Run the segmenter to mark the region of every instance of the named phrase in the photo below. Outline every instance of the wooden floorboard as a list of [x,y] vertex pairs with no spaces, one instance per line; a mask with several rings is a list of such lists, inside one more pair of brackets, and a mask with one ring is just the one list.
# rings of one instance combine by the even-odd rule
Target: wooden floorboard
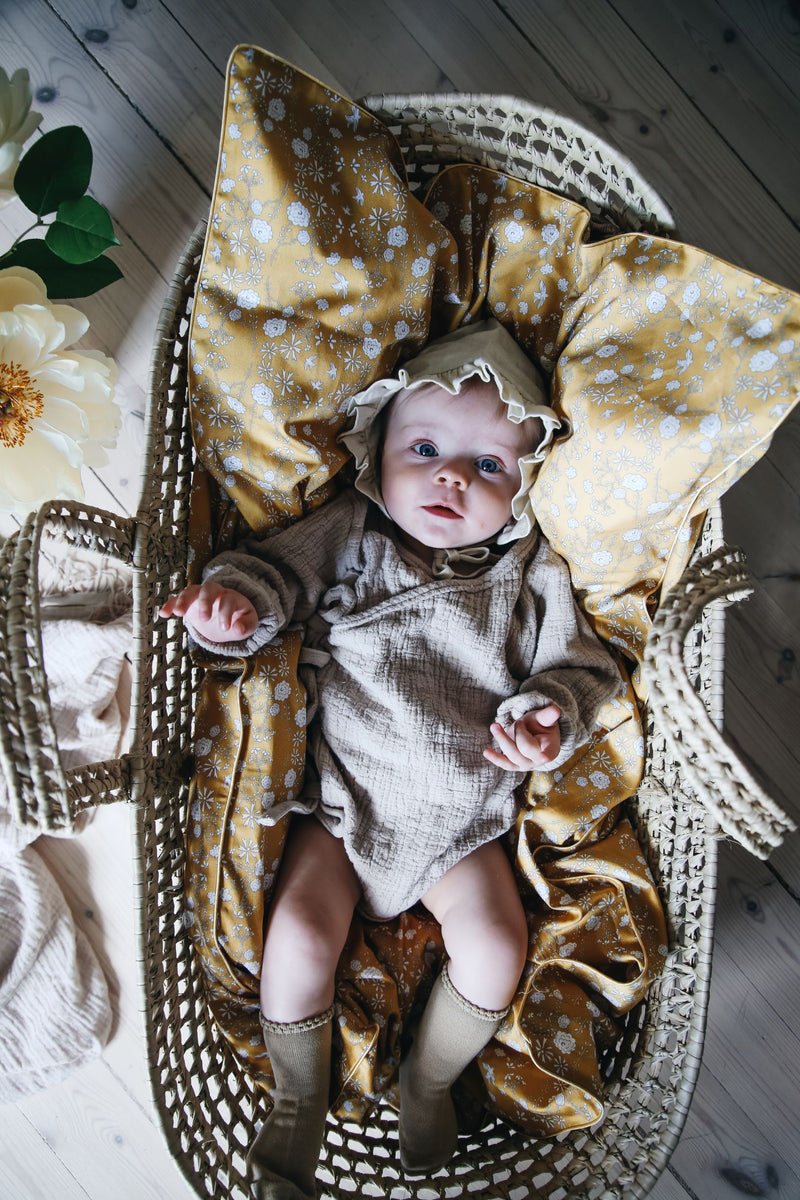
[[[47,129],[74,122],[87,129],[95,154],[91,191],[112,213],[121,245],[113,253],[125,280],[78,305],[92,320],[86,343],[115,357],[123,433],[107,467],[87,476],[87,498],[102,507],[135,512],[154,327],[176,261],[197,220],[206,215],[215,176],[226,58],[239,41],[262,45],[344,93],[482,91],[523,96],[579,121],[627,154],[670,205],[681,237],[782,284],[800,289],[800,9],[786,0],[382,0],[4,0],[0,4],[0,64],[8,71],[28,65],[35,88],[53,88],[53,98],[38,104]],[[795,1126],[800,1107],[800,1009],[796,1003],[800,938],[800,834],[763,864],[726,845],[720,857],[715,959],[705,1059],[683,1137],[651,1200],[733,1200],[744,1195],[793,1200],[800,1196],[800,1164]],[[150,1103],[138,993],[131,837],[126,809],[103,810],[83,834],[67,843],[45,839],[40,848],[107,971],[115,1015],[111,1040],[101,1059],[54,1088],[0,1113],[0,1200],[189,1198],[190,1190],[171,1161]],[[766,457],[725,499],[727,537],[745,548],[756,580],[754,597],[728,613],[726,725],[781,801],[800,819],[800,604],[798,598],[800,412],[779,431]],[[20,212],[0,210],[0,243],[22,228]]]
[[543,5],[544,14],[522,0],[509,0],[505,6],[521,32],[556,68],[560,76],[571,80],[570,103],[575,114],[627,153],[672,209],[682,239],[786,285],[800,277],[800,246],[794,226],[694,103],[659,62],[660,42],[653,47],[642,41],[612,8],[573,0],[557,6]]
[[718,8],[732,23],[734,27],[752,46],[759,55],[766,74],[779,77],[788,88],[796,101],[800,101],[800,15],[796,4],[775,2],[775,0],[718,0]]
[[683,1136],[670,1162],[670,1171],[682,1187],[685,1195],[698,1200],[739,1200],[743,1197],[767,1197],[771,1200],[793,1200],[800,1193],[800,1180],[785,1161],[786,1145],[774,1145],[754,1124],[751,1118],[752,1108],[739,1105],[730,1096],[724,1084],[704,1066],[701,1070],[693,1103]]
[[690,6],[677,0],[645,5],[634,0],[613,0],[616,10],[702,116],[761,183],[795,224],[800,220],[800,159],[793,125],[798,99],[784,79],[768,69],[771,44],[762,42],[762,25],[752,5],[735,21],[717,4]]

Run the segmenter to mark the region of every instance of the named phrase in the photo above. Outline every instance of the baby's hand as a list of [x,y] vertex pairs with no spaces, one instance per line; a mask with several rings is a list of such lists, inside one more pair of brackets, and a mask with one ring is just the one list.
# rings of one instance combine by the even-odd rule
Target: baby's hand
[[222,643],[243,640],[254,633],[258,625],[257,614],[251,602],[237,591],[223,587],[212,580],[207,580],[203,584],[189,586],[175,596],[170,596],[159,611],[161,617],[177,616],[186,617],[197,632],[208,641]]
[[528,771],[542,768],[557,757],[560,749],[560,732],[558,723],[561,713],[557,706],[550,705],[541,710],[529,712],[515,722],[509,730],[505,730],[497,723],[492,724],[491,731],[500,747],[499,751],[491,747],[484,749],[484,756],[495,765],[507,771]]

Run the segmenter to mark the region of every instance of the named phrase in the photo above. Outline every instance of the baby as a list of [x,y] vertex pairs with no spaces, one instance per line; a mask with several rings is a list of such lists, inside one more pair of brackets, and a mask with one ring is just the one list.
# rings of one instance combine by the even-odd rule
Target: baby
[[498,839],[513,826],[524,772],[557,769],[590,737],[600,706],[619,690],[619,673],[574,603],[567,567],[536,532],[529,496],[532,477],[559,426],[533,365],[499,322],[464,327],[429,346],[392,378],[378,381],[351,401],[352,426],[342,439],[357,459],[357,485],[292,527],[249,542],[211,562],[202,582],[167,600],[161,615],[184,617],[194,640],[218,653],[250,654],[292,623],[303,624],[308,663],[302,676],[309,696],[308,766],[303,792],[265,813],[265,824],[295,811],[268,917],[261,974],[262,1029],[277,1085],[274,1106],[248,1154],[256,1195],[275,1200],[315,1197],[314,1179],[328,1103],[335,971],[356,906],[370,919],[388,919],[419,901],[439,920],[448,960],[434,987],[400,1074],[400,1154],[408,1174],[430,1174],[446,1164],[456,1148],[457,1126],[449,1088],[505,1019],[526,961],[529,931],[511,866]]

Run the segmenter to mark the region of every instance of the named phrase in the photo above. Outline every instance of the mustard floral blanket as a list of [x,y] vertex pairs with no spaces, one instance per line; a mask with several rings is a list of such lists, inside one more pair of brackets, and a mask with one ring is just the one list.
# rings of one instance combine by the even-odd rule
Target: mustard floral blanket
[[[631,683],[623,699],[607,706],[598,732],[561,773],[532,775],[509,846],[530,920],[530,953],[511,1017],[480,1057],[471,1088],[492,1110],[538,1133],[585,1126],[602,1116],[601,1059],[619,1016],[641,1000],[667,953],[665,926],[656,886],[620,805],[636,791],[645,764],[639,666],[658,595],[683,571],[707,507],[754,462],[798,397],[800,297],[689,246],[644,232],[589,241],[589,213],[577,202],[486,167],[458,163],[440,171],[422,200],[411,193],[396,139],[372,114],[263,50],[239,46],[229,63],[218,172],[191,325],[191,406],[197,456],[192,521],[192,572],[250,527],[261,530],[297,519],[351,481],[349,465],[337,440],[349,396],[418,351],[426,341],[482,314],[499,318],[544,372],[566,431],[539,471],[533,498],[541,529],[570,566],[576,593],[598,632],[616,651]],[[287,828],[259,826],[261,813],[303,786],[305,699],[296,677],[300,635],[292,631],[249,661],[201,659],[206,668],[197,715],[186,885],[189,918],[215,1018],[245,1069],[267,1090],[272,1080],[257,1021],[261,938]],[[357,1119],[393,1088],[404,1041],[443,958],[439,928],[421,908],[381,925],[355,921],[338,969],[335,1113]]]

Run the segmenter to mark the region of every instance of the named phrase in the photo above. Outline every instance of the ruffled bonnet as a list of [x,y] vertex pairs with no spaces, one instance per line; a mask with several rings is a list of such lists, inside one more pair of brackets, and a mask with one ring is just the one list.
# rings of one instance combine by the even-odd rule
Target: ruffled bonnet
[[527,535],[536,526],[530,496],[534,475],[563,424],[548,403],[544,380],[536,367],[501,323],[492,318],[471,325],[465,325],[427,345],[417,356],[405,362],[394,377],[380,379],[350,398],[348,408],[351,424],[338,438],[354,457],[357,470],[355,486],[385,512],[376,465],[379,461],[383,422],[377,419],[396,393],[426,384],[438,385],[454,395],[459,393],[465,381],[477,375],[485,382],[494,381],[512,422],[518,423],[531,418],[539,418],[543,433],[536,447],[518,460],[522,484],[512,500],[512,517],[495,541],[505,543]]

